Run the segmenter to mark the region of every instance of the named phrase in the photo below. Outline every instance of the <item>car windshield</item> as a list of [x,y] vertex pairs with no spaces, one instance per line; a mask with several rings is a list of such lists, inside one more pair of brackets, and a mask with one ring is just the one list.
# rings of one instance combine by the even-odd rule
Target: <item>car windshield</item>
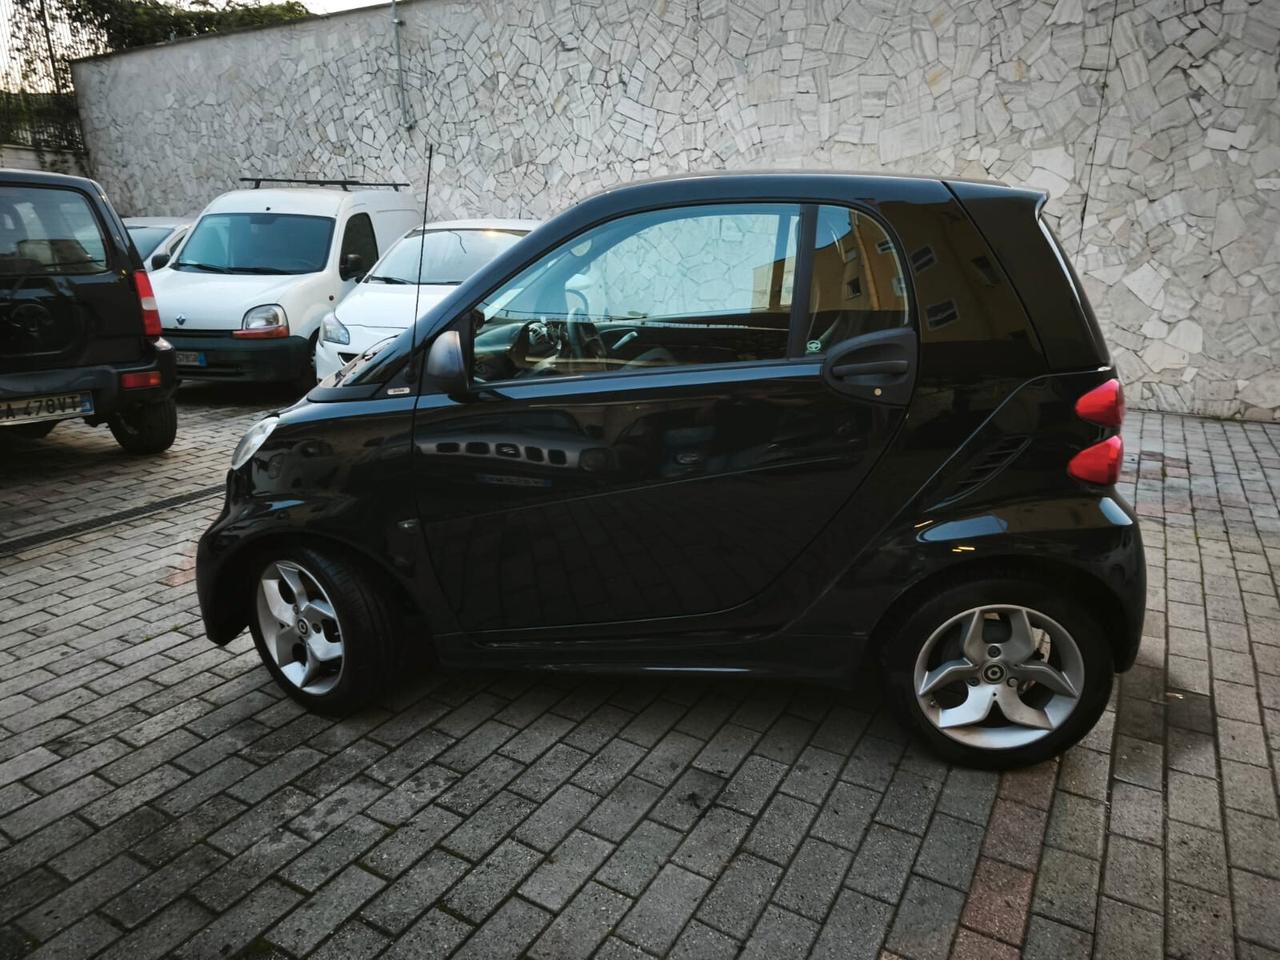
[[[526,232],[517,230],[467,228],[439,230],[416,231],[398,241],[365,279],[366,283],[414,284],[416,275],[420,284],[457,285],[482,266],[516,243]],[[421,272],[417,271],[421,257]]]
[[322,271],[327,261],[335,220],[326,217],[269,213],[217,213],[202,217],[185,243],[179,259],[172,264],[175,268],[199,272],[247,274],[304,274]]
[[153,253],[163,240],[171,234],[173,228],[169,227],[145,226],[128,226],[128,232],[141,258],[145,260]]
[[101,272],[107,269],[105,240],[97,220],[86,198],[77,191],[50,187],[0,186],[0,275],[11,276],[50,274],[88,274]]

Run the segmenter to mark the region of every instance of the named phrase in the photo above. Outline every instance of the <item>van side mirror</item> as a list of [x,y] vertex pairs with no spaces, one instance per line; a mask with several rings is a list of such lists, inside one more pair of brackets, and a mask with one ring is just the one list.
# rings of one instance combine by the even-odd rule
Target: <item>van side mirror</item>
[[460,333],[455,330],[446,330],[438,336],[432,344],[427,357],[426,371],[429,376],[439,381],[447,394],[458,394],[468,392],[468,379]]
[[169,263],[171,259],[171,254],[167,253],[158,253],[151,257],[150,263],[151,269],[160,269]]
[[341,280],[360,279],[364,276],[365,270],[362,256],[357,253],[348,253],[342,259],[339,272]]

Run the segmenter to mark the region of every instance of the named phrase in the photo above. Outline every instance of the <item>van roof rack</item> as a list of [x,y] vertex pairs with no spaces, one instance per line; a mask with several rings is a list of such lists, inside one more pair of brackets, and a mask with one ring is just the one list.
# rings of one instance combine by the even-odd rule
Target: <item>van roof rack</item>
[[240,177],[240,182],[253,183],[253,189],[259,189],[262,184],[301,184],[315,186],[337,186],[346,192],[352,187],[389,187],[398,192],[401,187],[408,188],[411,184],[399,182],[378,182],[343,179],[319,179],[297,178],[259,177]]

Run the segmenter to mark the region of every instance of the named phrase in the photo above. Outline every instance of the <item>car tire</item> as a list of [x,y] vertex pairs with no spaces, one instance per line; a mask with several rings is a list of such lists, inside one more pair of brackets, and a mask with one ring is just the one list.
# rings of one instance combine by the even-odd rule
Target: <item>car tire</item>
[[177,429],[177,409],[176,400],[169,398],[164,400],[138,404],[121,410],[110,417],[108,424],[113,436],[122,448],[130,454],[143,455],[156,454],[167,450],[175,441]]
[[[274,680],[290,697],[314,712],[341,714],[361,706],[386,687],[393,669],[399,621],[385,591],[367,569],[322,548],[292,547],[259,556],[253,576],[249,623],[257,651]],[[294,616],[292,623],[285,622],[288,613]]]
[[1078,596],[1071,596],[1050,582],[1010,575],[943,588],[910,611],[881,648],[887,699],[904,724],[944,760],[965,766],[992,769],[1010,769],[1045,761],[1076,743],[1092,729],[1108,703],[1114,676],[1114,659],[1105,631]]
[[316,350],[318,343],[319,331],[317,330],[309,338],[305,361],[293,384],[294,388],[300,390],[303,397],[317,386]]
[[0,429],[0,437],[9,437],[27,440],[39,440],[49,435],[60,421],[53,420],[10,426]]

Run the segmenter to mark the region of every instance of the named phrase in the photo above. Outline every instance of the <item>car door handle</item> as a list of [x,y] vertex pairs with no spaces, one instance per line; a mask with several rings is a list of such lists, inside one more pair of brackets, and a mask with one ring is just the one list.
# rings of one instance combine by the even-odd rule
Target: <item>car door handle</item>
[[894,375],[899,376],[907,373],[910,367],[909,363],[905,360],[883,360],[865,362],[840,364],[832,367],[831,373],[836,379],[845,380],[864,376],[877,375]]

